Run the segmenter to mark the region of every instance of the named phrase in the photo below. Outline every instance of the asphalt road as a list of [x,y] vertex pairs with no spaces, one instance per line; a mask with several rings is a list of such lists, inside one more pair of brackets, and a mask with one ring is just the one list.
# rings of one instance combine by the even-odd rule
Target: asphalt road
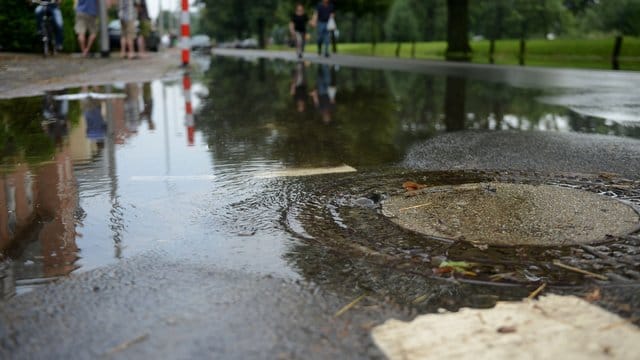
[[161,254],[155,253],[123,261],[119,264],[69,278],[10,300],[0,305],[0,359],[15,359],[162,358],[182,359],[203,358],[254,359],[293,359],[376,358],[382,356],[370,339],[369,330],[387,318],[406,318],[402,311],[365,300],[358,306],[335,318],[335,313],[353,299],[340,299],[310,285],[298,284],[276,278],[222,270],[211,264],[179,262]]

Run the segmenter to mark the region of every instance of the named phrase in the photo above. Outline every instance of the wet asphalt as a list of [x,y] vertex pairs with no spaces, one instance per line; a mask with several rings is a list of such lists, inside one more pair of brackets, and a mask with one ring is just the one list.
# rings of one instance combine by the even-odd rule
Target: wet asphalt
[[557,174],[576,173],[593,174],[608,173],[633,179],[640,178],[640,140],[602,135],[542,132],[495,132],[465,131],[443,134],[415,146],[409,150],[402,165],[408,168],[427,170],[454,170],[467,169],[490,170],[511,170]]
[[251,359],[283,359],[380,358],[381,354],[369,338],[369,329],[388,318],[407,318],[403,311],[380,304],[370,303],[366,299],[357,307],[338,317],[333,315],[348,303],[309,284],[297,283],[276,278],[218,269],[214,264],[177,262],[158,252],[123,261],[118,264],[75,276],[10,300],[0,306],[0,359],[170,358],[175,359],[210,358]]
[[[372,343],[369,333],[371,327],[389,318],[408,318],[406,312],[386,305],[364,301],[340,317],[333,314],[354,299],[340,298],[307,284],[244,272],[221,269],[214,264],[183,261],[157,252],[122,261],[114,265],[66,278],[0,304],[0,358],[22,359],[146,358],[158,357],[183,359],[190,358],[373,358],[382,356]],[[413,148],[401,164],[405,168],[436,170],[466,169],[519,170],[550,173],[592,173],[609,172],[636,179],[640,173],[640,141],[603,135],[516,133],[490,133],[467,131],[441,135]],[[534,69],[509,67],[451,64],[341,56],[317,61],[358,67],[379,68],[444,74],[467,75],[472,78],[491,79],[530,86],[552,82],[560,86],[567,81],[572,86],[590,86],[595,80],[615,87],[630,80],[624,73]],[[293,58],[290,54],[220,50],[218,55]]]

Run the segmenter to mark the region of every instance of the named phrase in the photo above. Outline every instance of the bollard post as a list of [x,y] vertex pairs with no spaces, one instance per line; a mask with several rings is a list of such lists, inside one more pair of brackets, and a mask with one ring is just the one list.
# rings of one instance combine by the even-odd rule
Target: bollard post
[[183,84],[185,103],[185,114],[186,112],[185,124],[187,131],[187,139],[189,147],[194,145],[195,125],[193,113],[192,99],[191,92],[191,80],[189,72],[185,71],[183,75]]
[[189,65],[190,57],[190,28],[189,5],[189,0],[182,0],[181,26],[182,60],[182,65],[185,67]]
[[110,48],[108,32],[108,27],[107,4],[106,0],[100,0],[98,6],[99,6],[100,32],[100,51],[101,57],[105,58],[109,57],[110,53]]

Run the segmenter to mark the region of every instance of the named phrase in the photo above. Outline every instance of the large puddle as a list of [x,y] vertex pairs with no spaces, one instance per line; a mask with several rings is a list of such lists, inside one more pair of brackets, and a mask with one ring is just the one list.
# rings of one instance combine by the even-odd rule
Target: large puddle
[[[45,96],[0,101],[0,245],[4,259],[0,264],[1,296],[9,297],[73,272],[85,271],[148,251],[160,251],[178,258],[227,268],[311,281],[345,295],[368,293],[431,310],[441,307],[489,306],[499,299],[520,298],[543,282],[559,292],[583,292],[594,280],[582,274],[553,266],[553,261],[581,267],[615,281],[637,285],[640,275],[640,238],[630,236],[593,246],[489,248],[431,238],[398,228],[382,214],[380,201],[399,192],[404,181],[413,180],[435,185],[496,181],[569,187],[620,198],[638,208],[640,185],[636,182],[595,176],[551,178],[531,174],[458,171],[442,173],[410,172],[398,167],[411,145],[445,132],[465,129],[595,133],[640,139],[640,122],[630,116],[626,102],[609,116],[604,111],[582,111],[574,96],[571,105],[562,105],[562,90],[518,87],[450,77],[345,68],[315,64],[214,59],[204,72],[191,74],[195,127],[187,117],[182,78],[59,91]],[[438,265],[451,259],[475,264],[464,274],[438,271]]]

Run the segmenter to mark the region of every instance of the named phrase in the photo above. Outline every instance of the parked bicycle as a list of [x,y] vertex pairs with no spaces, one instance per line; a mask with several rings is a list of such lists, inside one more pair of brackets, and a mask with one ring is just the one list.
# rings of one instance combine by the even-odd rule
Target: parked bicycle
[[47,56],[54,55],[62,49],[62,16],[57,0],[32,0],[32,2],[38,5],[35,11],[39,34],[41,36],[43,56]]

